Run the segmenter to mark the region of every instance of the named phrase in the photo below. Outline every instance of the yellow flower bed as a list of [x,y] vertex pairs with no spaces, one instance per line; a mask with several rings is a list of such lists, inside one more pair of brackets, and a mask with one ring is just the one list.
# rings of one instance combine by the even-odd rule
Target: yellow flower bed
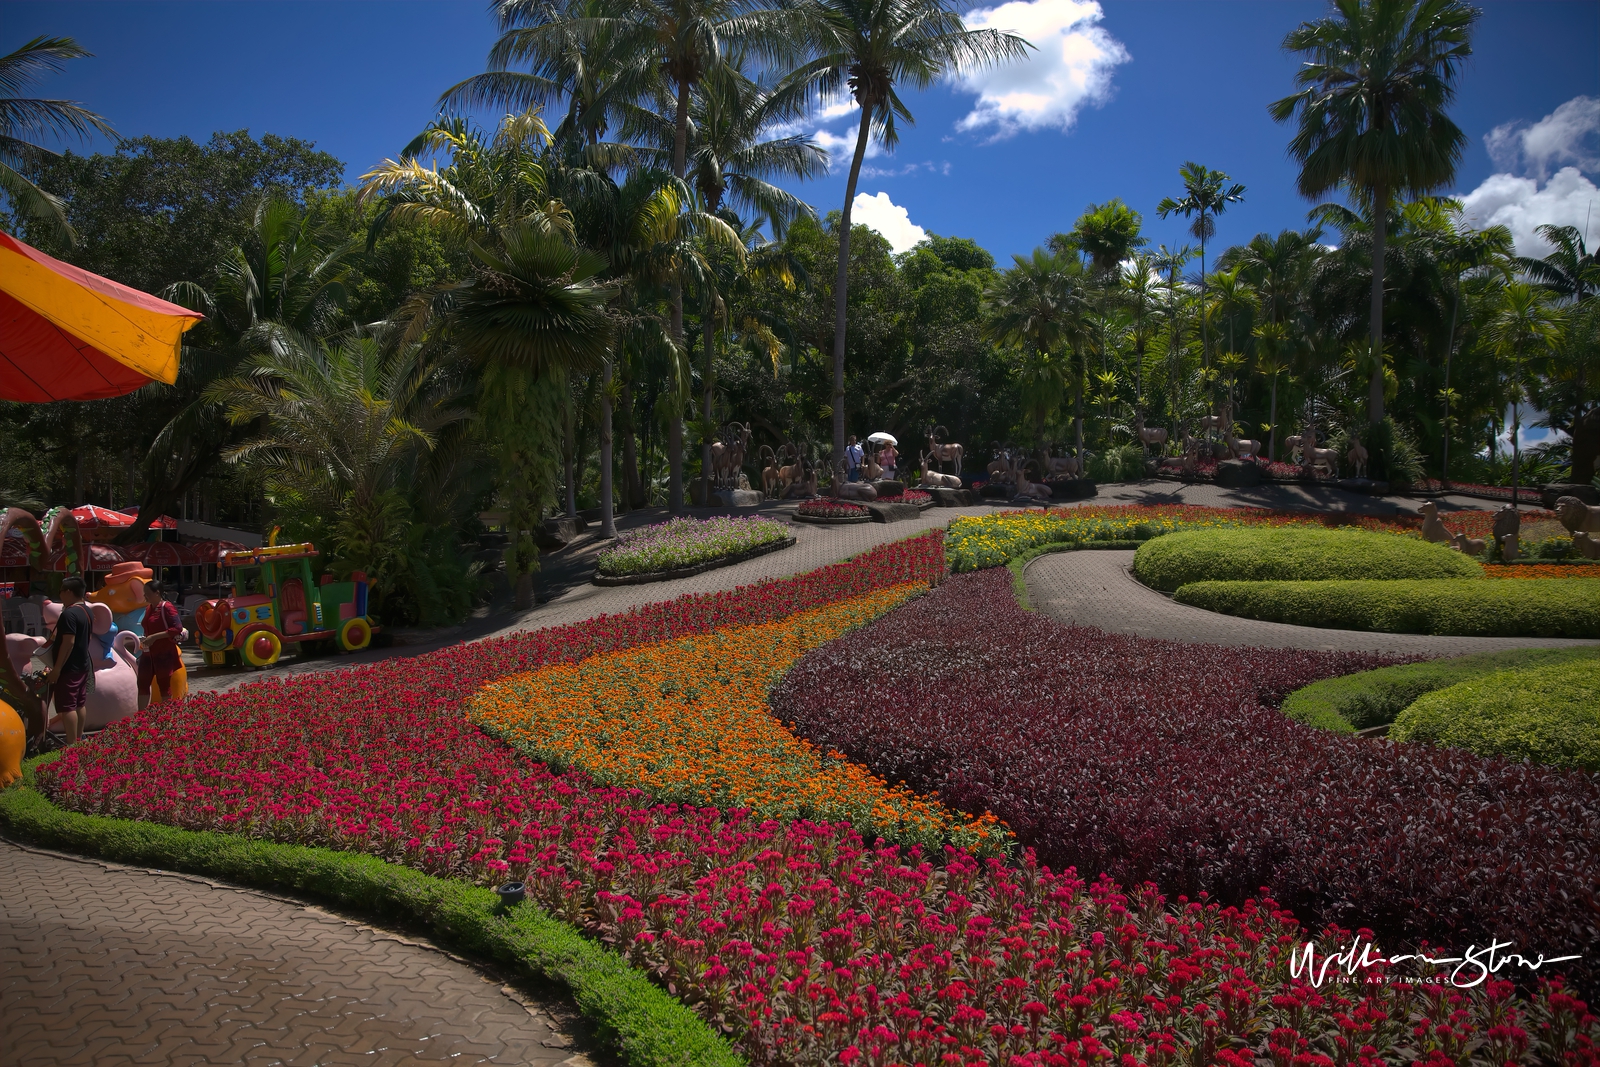
[[851,821],[869,841],[875,836],[933,847],[947,842],[982,853],[1003,851],[1011,836],[991,814],[975,817],[946,808],[936,797],[919,796],[903,786],[891,786],[835,751],[826,753],[790,732],[770,711],[765,696],[780,676],[805,653],[874,619],[927,587],[924,583],[908,583],[769,623],[714,632],[508,676],[484,688],[469,703],[469,718],[529,756],[562,767],[578,767],[603,784],[639,788],[662,800],[726,808],[748,808],[764,818]]

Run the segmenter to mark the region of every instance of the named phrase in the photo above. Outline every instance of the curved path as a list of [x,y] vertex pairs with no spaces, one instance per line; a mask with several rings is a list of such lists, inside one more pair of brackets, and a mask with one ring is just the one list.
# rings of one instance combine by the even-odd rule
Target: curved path
[[549,996],[531,997],[436,949],[290,900],[197,878],[45,852],[0,841],[0,1058],[8,1067],[239,1064],[377,1065],[431,1063],[593,1067],[570,999]]
[[1441,657],[1521,647],[1593,646],[1597,642],[1577,639],[1456,637],[1381,633],[1308,627],[1232,617],[1181,604],[1137,582],[1129,572],[1135,552],[1111,550],[1060,551],[1038,557],[1023,570],[1031,606],[1065,624],[1095,627],[1106,631],[1192,643],[1340,651],[1358,651]]

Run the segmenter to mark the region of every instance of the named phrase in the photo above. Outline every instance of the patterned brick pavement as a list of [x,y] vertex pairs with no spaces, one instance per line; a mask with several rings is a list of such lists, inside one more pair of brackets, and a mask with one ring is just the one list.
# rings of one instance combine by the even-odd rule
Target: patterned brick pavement
[[1031,606],[1066,624],[1097,627],[1106,631],[1203,644],[1380,652],[1431,657],[1453,656],[1518,647],[1560,647],[1593,645],[1597,642],[1570,639],[1441,637],[1314,628],[1231,617],[1180,604],[1136,581],[1129,572],[1134,555],[1133,551],[1087,550],[1052,553],[1036,558],[1023,571]]
[[0,841],[0,1062],[9,1067],[107,1067],[210,1064],[321,1065],[432,1063],[591,1067],[605,1058],[592,1052],[570,1000],[554,993],[529,996],[428,945],[287,900],[196,878],[35,851]]

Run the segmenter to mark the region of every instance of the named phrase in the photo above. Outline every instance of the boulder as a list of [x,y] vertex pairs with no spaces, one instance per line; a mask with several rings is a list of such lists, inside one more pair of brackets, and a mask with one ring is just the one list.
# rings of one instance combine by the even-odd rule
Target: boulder
[[905,489],[904,482],[899,480],[881,479],[873,483],[879,497],[903,495]]
[[1222,460],[1217,464],[1216,483],[1219,487],[1230,488],[1245,488],[1257,486],[1262,481],[1258,465],[1252,460],[1234,460]]
[[1558,499],[1563,496],[1571,496],[1577,498],[1587,505],[1593,506],[1600,505],[1600,489],[1592,484],[1570,483],[1552,483],[1544,486],[1542,492],[1542,504],[1545,509],[1554,510]]
[[928,487],[926,490],[933,499],[934,507],[958,507],[971,506],[975,494],[969,489],[955,489],[940,487]]
[[887,523],[915,519],[920,516],[921,511],[915,504],[899,503],[887,503],[876,501],[859,502],[870,514],[875,522]]
[[541,551],[548,552],[558,551],[572,542],[582,530],[586,529],[587,523],[580,517],[562,517],[546,519],[542,526],[533,531],[534,541]]

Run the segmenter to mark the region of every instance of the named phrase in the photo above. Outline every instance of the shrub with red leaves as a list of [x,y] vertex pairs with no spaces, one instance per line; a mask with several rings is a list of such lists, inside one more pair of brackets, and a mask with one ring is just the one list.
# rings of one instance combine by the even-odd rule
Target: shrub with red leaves
[[854,503],[826,498],[818,498],[805,500],[797,507],[797,514],[804,517],[819,518],[867,518],[869,514],[866,509]]
[[[1108,874],[1125,885],[1151,880],[1168,892],[1243,900],[1264,886],[1306,922],[1370,927],[1389,938],[1462,947],[1497,937],[1532,955],[1588,953],[1600,938],[1600,776],[1488,758],[1457,750],[1343,736],[1303,726],[1274,710],[1285,694],[1311,681],[1378,665],[1373,656],[1187,645],[1064,627],[1015,605],[1008,572],[964,574],[852,636],[811,652],[772,693],[771,706],[802,735],[866,765],[877,774],[971,811],[992,810],[1048,863]],[[1562,965],[1586,989],[1596,986],[1593,962]],[[995,656],[994,649],[1026,649],[1026,656]]]

